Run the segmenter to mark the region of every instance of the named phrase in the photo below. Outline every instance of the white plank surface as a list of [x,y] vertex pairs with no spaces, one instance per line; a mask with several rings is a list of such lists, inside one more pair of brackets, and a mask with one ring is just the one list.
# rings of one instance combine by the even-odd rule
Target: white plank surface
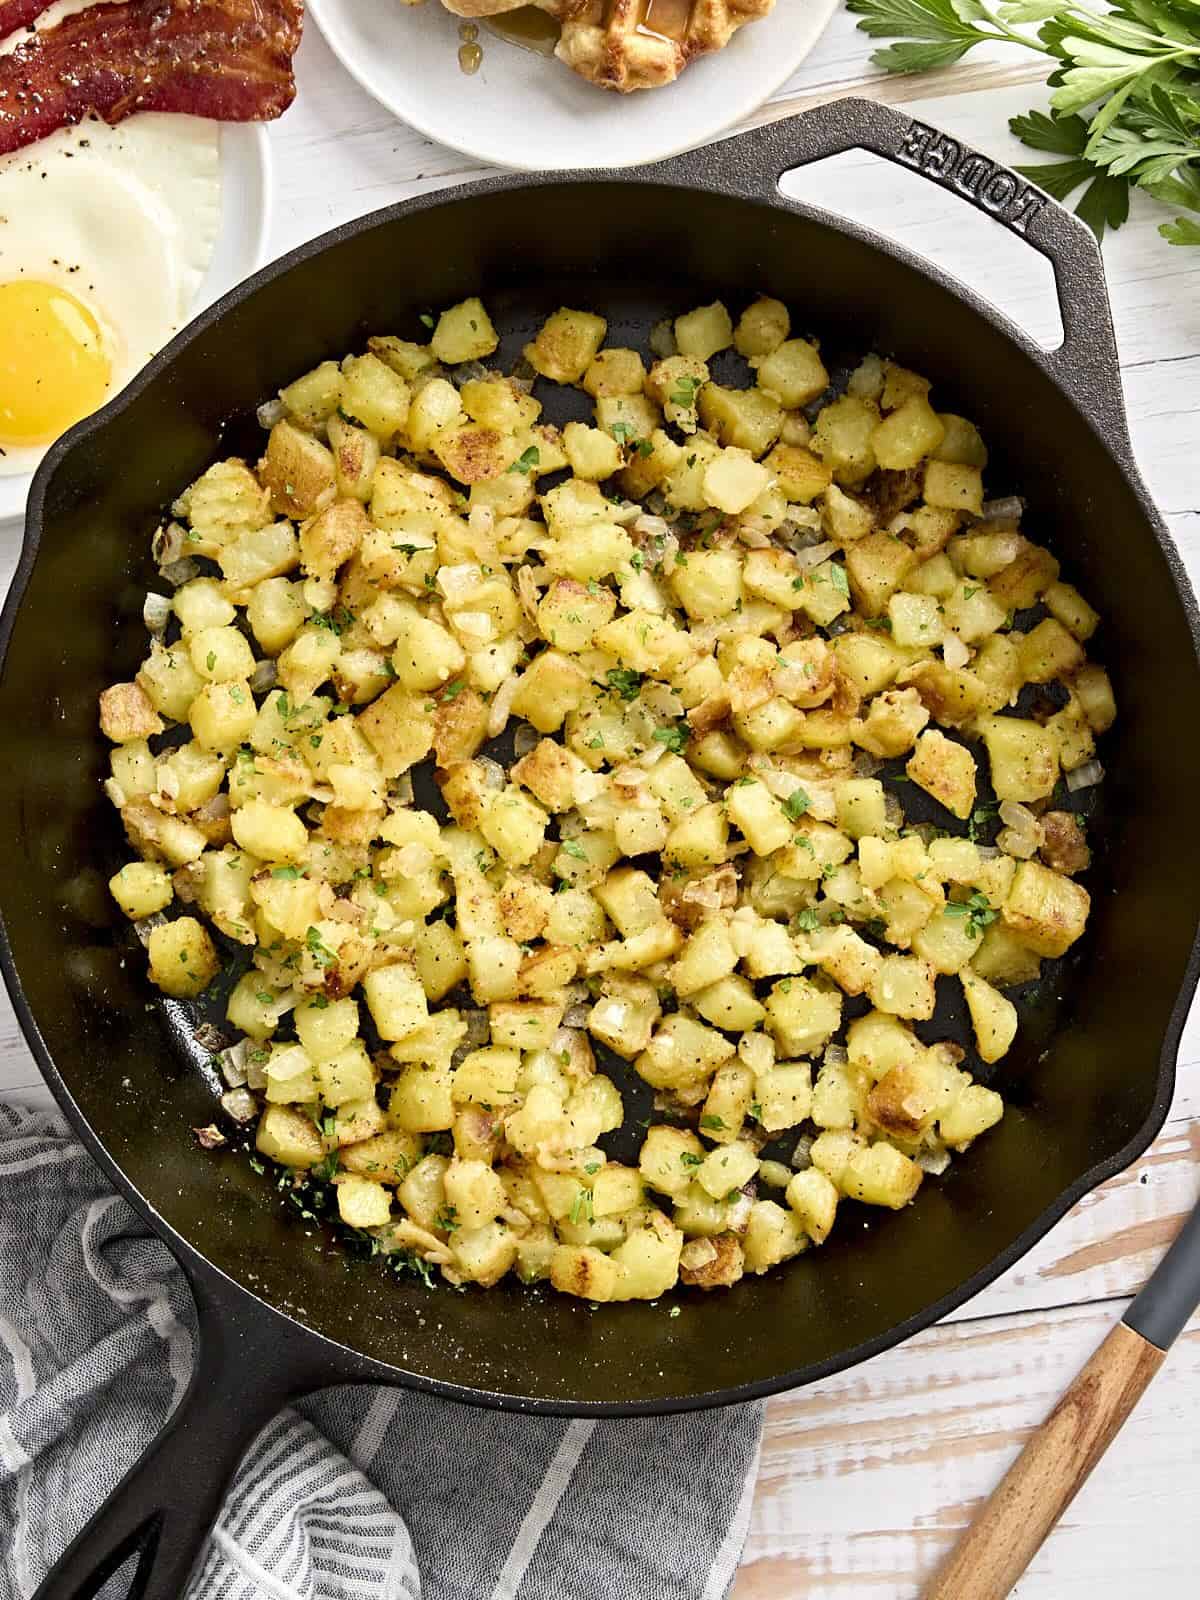
[[[735,1594],[741,1600],[797,1595],[873,1600],[909,1597],[1143,1280],[1200,1189],[1200,1025],[1194,1016],[1184,1037],[1177,1097],[1165,1130],[1144,1160],[1085,1200],[1023,1262],[945,1324],[861,1368],[772,1403],[750,1538]],[[1017,1591],[1025,1600],[1195,1600],[1200,1559],[1200,1454],[1194,1443],[1200,1388],[1200,1321],[1195,1321],[1124,1433]],[[1196,448],[1200,387],[1200,252],[1168,249],[1155,233],[1161,211],[1135,202],[1134,220],[1105,246],[1135,452],[1195,576],[1200,573],[1200,488]],[[312,27],[301,50],[299,103],[272,132],[277,197],[271,244],[277,253],[340,222],[398,199],[478,176],[481,168],[396,123],[347,78]],[[1041,259],[949,195],[859,152],[787,179],[788,191],[871,224],[956,271],[1045,343],[1055,343],[1058,324],[1052,277]],[[1008,117],[1044,100],[1039,63],[1023,52],[1001,49],[924,79],[881,80],[867,67],[868,44],[842,12],[802,69],[756,120],[766,121],[830,98],[864,92],[896,103],[996,157],[1015,162],[1029,157],[1007,131]],[[47,1099],[4,997],[0,997],[0,1092],[43,1103]],[[7,583],[17,551],[0,548],[0,582]]]

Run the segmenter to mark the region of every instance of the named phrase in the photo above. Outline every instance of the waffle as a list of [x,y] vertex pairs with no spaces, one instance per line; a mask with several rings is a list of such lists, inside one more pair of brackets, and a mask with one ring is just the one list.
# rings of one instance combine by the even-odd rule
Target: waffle
[[[598,86],[623,93],[662,86],[675,80],[691,60],[722,49],[742,24],[770,14],[776,0],[536,0],[538,7],[558,19],[562,35],[554,54],[574,71]],[[529,0],[441,0],[448,11],[473,19],[499,15]]]
[[556,55],[576,72],[599,86],[624,93],[662,86],[676,79],[691,60],[724,48],[740,25],[771,13],[775,0],[587,0],[581,4],[568,2]]

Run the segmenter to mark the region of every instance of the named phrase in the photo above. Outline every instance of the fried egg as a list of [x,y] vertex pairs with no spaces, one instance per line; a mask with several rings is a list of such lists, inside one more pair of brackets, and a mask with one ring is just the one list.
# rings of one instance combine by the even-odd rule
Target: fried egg
[[213,121],[171,114],[140,114],[115,128],[91,119],[0,160],[0,475],[29,474],[58,435],[113,397],[188,320],[212,257],[220,219],[219,129]]

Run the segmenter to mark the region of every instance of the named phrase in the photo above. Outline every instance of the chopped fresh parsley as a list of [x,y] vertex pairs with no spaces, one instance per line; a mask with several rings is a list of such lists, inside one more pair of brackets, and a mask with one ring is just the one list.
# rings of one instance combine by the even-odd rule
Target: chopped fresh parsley
[[986,894],[976,891],[965,901],[947,901],[944,912],[949,916],[962,917],[966,919],[966,930],[971,937],[980,937],[989,925],[997,919],[999,911],[992,906]]
[[282,865],[273,868],[271,874],[272,878],[287,880],[295,880],[301,878],[305,875],[303,870],[293,865]]
[[629,701],[633,700],[639,692],[642,679],[640,673],[628,668],[614,668],[607,671],[606,680],[611,688],[619,694],[622,700]]
[[567,839],[562,841],[562,850],[571,857],[581,860],[588,860],[586,852],[580,843],[575,839]]
[[594,1221],[593,1202],[591,1191],[581,1187],[576,1193],[570,1212],[570,1220],[572,1224],[578,1225],[584,1222],[590,1222]]
[[728,1127],[722,1116],[711,1114],[705,1114],[700,1117],[700,1128],[716,1131],[723,1131]]
[[678,754],[682,753],[688,743],[689,731],[685,724],[681,723],[667,727],[660,727],[653,732],[653,740],[664,745],[670,750]]
[[804,787],[797,787],[787,798],[783,803],[783,808],[786,815],[790,820],[796,821],[809,810],[811,805],[811,799]]
[[540,451],[536,445],[530,445],[522,453],[510,466],[508,470],[511,472],[528,475],[540,464]]
[[419,314],[419,321],[428,329],[432,330],[435,326],[435,320],[433,316],[430,312],[426,311]]
[[307,930],[306,937],[306,947],[318,965],[323,968],[327,968],[337,963],[337,954],[324,941],[318,928],[310,925]]

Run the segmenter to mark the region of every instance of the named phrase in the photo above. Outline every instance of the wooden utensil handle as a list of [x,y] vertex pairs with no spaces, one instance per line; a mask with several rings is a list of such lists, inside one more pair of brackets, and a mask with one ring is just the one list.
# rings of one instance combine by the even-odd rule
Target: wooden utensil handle
[[1164,1361],[1165,1352],[1120,1321],[1101,1344],[1045,1422],[1037,1430],[942,1567],[923,1591],[923,1600],[1004,1600],[1104,1453]]

